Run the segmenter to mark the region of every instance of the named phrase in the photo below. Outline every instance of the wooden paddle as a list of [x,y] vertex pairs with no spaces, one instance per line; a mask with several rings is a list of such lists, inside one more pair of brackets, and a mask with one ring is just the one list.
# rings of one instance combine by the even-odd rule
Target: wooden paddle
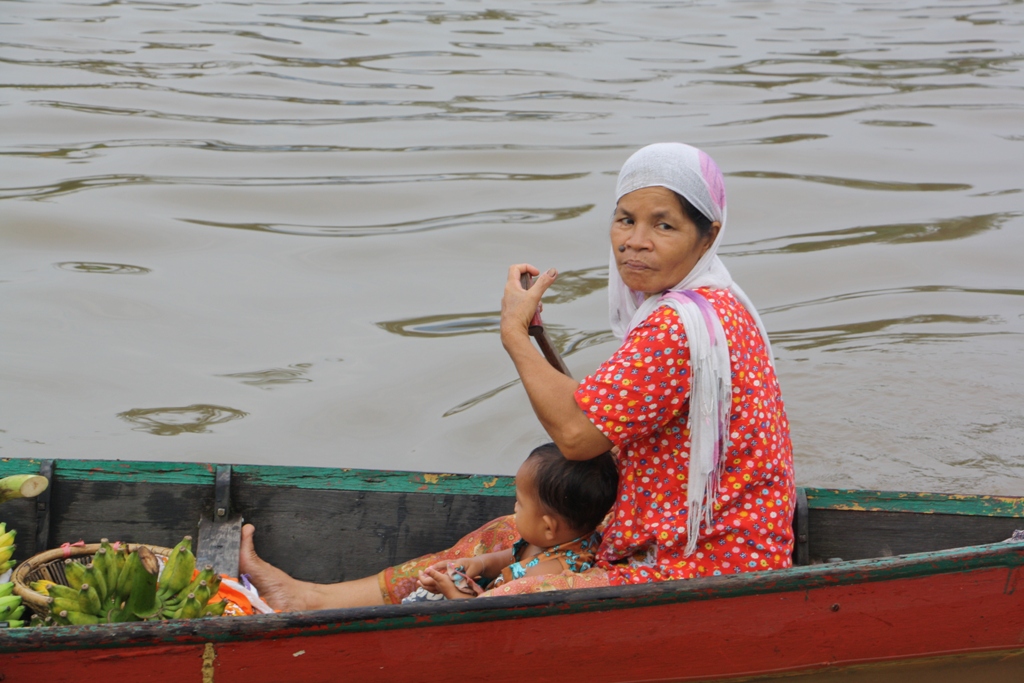
[[[571,378],[571,374],[562,358],[545,333],[539,312],[534,314],[534,317],[529,327],[529,333],[535,340],[539,348],[546,359],[552,367]],[[524,289],[529,289],[533,283],[533,277],[527,273],[523,273],[521,277],[521,283]]]

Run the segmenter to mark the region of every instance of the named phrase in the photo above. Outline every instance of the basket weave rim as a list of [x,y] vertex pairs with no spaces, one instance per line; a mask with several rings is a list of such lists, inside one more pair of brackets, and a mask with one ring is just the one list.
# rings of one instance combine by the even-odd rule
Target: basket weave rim
[[[32,589],[25,582],[25,578],[33,571],[55,560],[95,554],[102,544],[94,543],[81,546],[70,546],[66,548],[56,548],[39,553],[18,564],[14,570],[10,579],[14,584],[13,592],[22,597],[22,601],[39,610],[46,610],[49,604],[48,597]],[[171,548],[141,543],[122,543],[129,553],[143,546],[147,547],[155,554],[166,558],[173,552]]]

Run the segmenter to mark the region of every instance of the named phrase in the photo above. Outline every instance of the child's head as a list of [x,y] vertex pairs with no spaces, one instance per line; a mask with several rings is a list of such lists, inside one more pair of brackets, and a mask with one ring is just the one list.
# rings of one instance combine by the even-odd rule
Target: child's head
[[533,450],[516,474],[516,522],[519,532],[526,541],[538,547],[549,547],[572,540],[595,529],[615,502],[618,480],[617,468],[609,451],[591,460],[575,461],[566,459],[552,442]]

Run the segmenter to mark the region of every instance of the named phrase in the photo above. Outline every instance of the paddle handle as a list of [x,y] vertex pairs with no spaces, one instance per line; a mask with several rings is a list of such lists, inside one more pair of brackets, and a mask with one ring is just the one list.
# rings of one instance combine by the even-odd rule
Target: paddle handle
[[[529,327],[529,333],[535,340],[541,352],[550,365],[557,370],[571,378],[571,374],[566,364],[547,336],[542,323],[539,312],[534,315],[534,317]],[[527,273],[523,273],[521,277],[521,283],[524,289],[529,289],[533,283],[532,277]]]

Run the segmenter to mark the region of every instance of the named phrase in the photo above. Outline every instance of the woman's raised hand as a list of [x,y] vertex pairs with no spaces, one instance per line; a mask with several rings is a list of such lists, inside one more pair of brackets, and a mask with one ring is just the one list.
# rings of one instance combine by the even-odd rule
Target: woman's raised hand
[[[510,266],[501,306],[501,336],[504,344],[511,336],[528,335],[530,324],[534,317],[541,309],[541,298],[557,277],[557,271],[551,268],[542,274],[537,268],[528,264],[518,264]],[[538,277],[530,289],[524,289],[521,280],[524,274]]]

